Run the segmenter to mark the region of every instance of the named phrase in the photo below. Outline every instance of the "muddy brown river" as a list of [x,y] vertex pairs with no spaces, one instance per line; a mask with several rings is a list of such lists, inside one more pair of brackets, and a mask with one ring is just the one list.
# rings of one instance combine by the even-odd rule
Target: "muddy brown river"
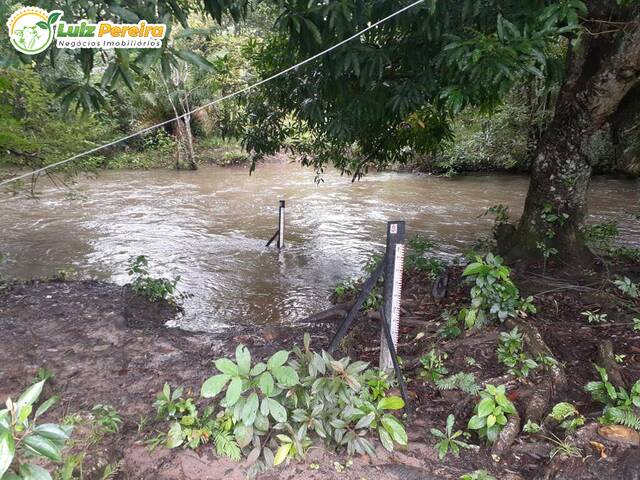
[[[508,204],[514,217],[521,212],[528,182],[526,176],[508,175],[472,176],[449,179],[417,174],[375,173],[356,183],[331,171],[324,176],[324,183],[314,184],[314,172],[292,165],[262,165],[251,177],[246,169],[204,167],[194,173],[163,170],[102,172],[95,178],[84,178],[74,185],[76,195],[43,183],[38,200],[12,196],[6,191],[0,191],[0,252],[8,258],[0,272],[11,278],[25,279],[52,275],[59,269],[73,268],[81,278],[96,278],[124,284],[129,280],[126,271],[131,256],[147,255],[153,276],[181,276],[180,290],[192,296],[184,300],[185,314],[174,325],[191,330],[215,331],[226,327],[259,323],[292,323],[328,306],[328,296],[337,281],[360,274],[363,263],[383,249],[386,220],[406,220],[409,234],[421,234],[436,241],[435,254],[449,259],[461,253],[477,238],[490,233],[492,219],[478,216],[493,204]],[[614,218],[619,222],[622,243],[640,247],[640,222],[634,215],[640,213],[640,181],[602,177],[593,180],[590,198],[591,222]],[[264,246],[277,227],[278,199],[287,199],[285,250]]]

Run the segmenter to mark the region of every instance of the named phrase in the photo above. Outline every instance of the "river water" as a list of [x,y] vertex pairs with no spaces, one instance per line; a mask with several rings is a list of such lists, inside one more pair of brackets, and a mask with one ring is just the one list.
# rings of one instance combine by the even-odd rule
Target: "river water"
[[[8,277],[23,279],[52,275],[59,269],[73,267],[81,279],[90,277],[121,283],[129,281],[125,270],[132,255],[147,255],[153,276],[181,276],[180,290],[193,296],[184,301],[185,315],[175,325],[186,329],[212,331],[233,325],[294,322],[326,307],[332,287],[337,281],[360,274],[362,266],[373,254],[382,253],[387,220],[406,220],[409,235],[420,233],[436,241],[435,253],[448,259],[461,253],[478,237],[489,234],[493,220],[480,216],[486,208],[499,203],[508,205],[515,218],[521,213],[528,181],[526,176],[508,175],[472,176],[449,179],[417,174],[375,173],[355,183],[333,171],[326,174],[323,183],[315,185],[313,172],[294,164],[261,166],[251,177],[243,168],[204,167],[195,172],[178,172],[166,170],[101,172],[97,178],[83,178],[73,187],[78,193],[72,199],[68,192],[44,184],[39,199],[27,199],[0,192],[0,252],[8,257],[0,271]],[[595,178],[590,195],[591,220],[618,219],[623,243],[640,246],[640,222],[632,215],[639,213],[640,181],[609,178]],[[265,248],[265,244],[277,228],[278,199],[286,199],[286,248],[279,253],[275,247]]]

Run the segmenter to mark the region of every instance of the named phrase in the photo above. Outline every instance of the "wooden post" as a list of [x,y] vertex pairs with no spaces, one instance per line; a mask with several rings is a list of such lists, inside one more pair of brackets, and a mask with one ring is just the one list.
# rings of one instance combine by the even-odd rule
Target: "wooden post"
[[[384,315],[382,321],[386,321],[392,338],[394,349],[397,349],[399,327],[400,307],[405,245],[405,221],[400,221],[388,222],[387,231],[387,239],[384,270],[383,307]],[[381,334],[380,371],[390,372],[394,367],[383,327]]]
[[278,249],[284,248],[284,234],[285,212],[285,200],[280,200],[279,205],[279,224],[278,245]]

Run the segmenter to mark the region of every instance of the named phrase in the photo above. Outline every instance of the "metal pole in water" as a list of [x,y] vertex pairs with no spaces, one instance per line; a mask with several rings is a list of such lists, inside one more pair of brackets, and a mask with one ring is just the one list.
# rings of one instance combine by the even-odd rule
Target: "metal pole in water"
[[279,221],[278,244],[278,248],[280,249],[284,247],[284,234],[285,212],[285,200],[279,200]]
[[[386,322],[391,335],[393,346],[397,349],[399,325],[401,292],[405,246],[405,221],[393,221],[388,223],[387,230],[387,239],[384,270],[383,305],[384,315],[382,321]],[[383,326],[381,336],[380,371],[391,371],[394,367],[393,361],[386,339]]]

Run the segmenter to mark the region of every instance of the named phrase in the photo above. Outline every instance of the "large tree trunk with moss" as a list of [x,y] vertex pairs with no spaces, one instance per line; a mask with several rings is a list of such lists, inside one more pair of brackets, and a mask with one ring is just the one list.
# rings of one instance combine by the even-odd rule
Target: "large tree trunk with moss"
[[603,127],[618,108],[621,101],[640,79],[640,29],[630,8],[626,18],[615,17],[617,33],[596,33],[610,28],[614,1],[600,2],[590,6],[590,19],[585,26],[593,33],[586,33],[569,53],[566,81],[559,95],[554,118],[540,141],[531,171],[531,179],[523,214],[514,233],[501,239],[501,248],[511,256],[523,258],[541,258],[545,252],[568,264],[589,264],[592,256],[584,241],[581,229],[587,214],[587,195],[592,169],[592,150]]

